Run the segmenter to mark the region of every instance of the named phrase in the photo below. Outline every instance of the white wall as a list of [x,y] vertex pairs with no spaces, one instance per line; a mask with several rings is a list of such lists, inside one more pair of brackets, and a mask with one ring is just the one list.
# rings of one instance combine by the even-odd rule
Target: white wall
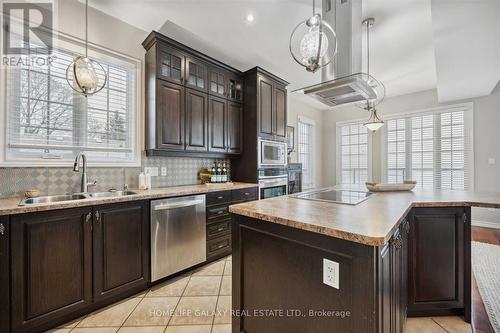
[[324,150],[323,135],[323,111],[313,108],[309,105],[304,103],[299,96],[292,93],[288,93],[287,108],[288,111],[287,116],[287,120],[288,126],[293,126],[295,129],[295,151],[290,154],[291,162],[297,162],[297,127],[299,115],[313,120],[315,124],[314,129],[313,150],[313,171],[314,187],[318,188],[323,186],[323,155]]
[[[474,181],[475,191],[482,192],[500,192],[500,89],[496,89],[493,94],[485,97],[450,103],[472,102],[474,106]],[[336,122],[341,121],[368,119],[367,111],[350,106],[324,111],[323,141],[325,146],[323,165],[323,179],[326,186],[336,184],[336,165],[335,161],[336,139]],[[445,105],[438,102],[436,89],[389,98],[377,107],[382,118],[385,116]],[[373,181],[382,181],[381,158],[381,150],[382,140],[380,131],[373,136],[373,152],[372,156],[373,176]],[[474,209],[473,219],[500,223],[500,211],[481,209]],[[495,158],[496,164],[492,165],[488,164],[488,158]]]

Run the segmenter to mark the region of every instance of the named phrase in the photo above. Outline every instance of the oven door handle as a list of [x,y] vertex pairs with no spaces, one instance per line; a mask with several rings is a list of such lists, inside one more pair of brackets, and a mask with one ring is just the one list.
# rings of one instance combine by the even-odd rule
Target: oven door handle
[[267,180],[261,180],[259,183],[259,185],[263,185],[267,187],[274,186],[286,186],[287,184],[287,182],[285,181]]

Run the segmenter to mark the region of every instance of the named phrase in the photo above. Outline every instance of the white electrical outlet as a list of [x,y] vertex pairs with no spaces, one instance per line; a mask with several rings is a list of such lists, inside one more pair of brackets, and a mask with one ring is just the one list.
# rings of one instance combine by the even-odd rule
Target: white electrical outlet
[[145,167],[144,169],[144,173],[147,174],[152,175],[150,176],[154,177],[158,176],[158,167]]
[[145,167],[144,170],[144,174],[151,174],[151,168],[149,167]]
[[167,176],[167,168],[165,167],[161,167],[161,176]]
[[494,165],[495,163],[495,158],[491,158],[491,156],[488,160],[488,164],[490,165]]
[[323,261],[323,283],[337,289],[341,289],[339,287],[339,263],[324,258]]

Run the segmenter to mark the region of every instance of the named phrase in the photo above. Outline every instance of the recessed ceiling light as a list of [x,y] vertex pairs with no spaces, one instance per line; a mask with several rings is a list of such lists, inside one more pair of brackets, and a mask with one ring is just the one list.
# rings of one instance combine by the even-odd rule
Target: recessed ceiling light
[[254,15],[250,13],[246,15],[245,19],[248,23],[252,23],[255,19]]

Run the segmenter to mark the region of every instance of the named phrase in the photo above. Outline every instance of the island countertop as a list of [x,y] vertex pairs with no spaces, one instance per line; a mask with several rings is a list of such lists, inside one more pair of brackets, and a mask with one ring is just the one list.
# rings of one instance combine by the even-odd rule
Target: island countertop
[[[366,200],[356,205],[340,204],[296,198],[292,195],[272,198],[264,200],[231,205],[229,209],[231,213],[321,234],[351,241],[371,246],[382,246],[388,242],[397,228],[413,207],[439,207],[468,206],[492,208],[500,208],[500,193],[483,193],[448,190],[412,190],[414,191],[375,193]],[[347,187],[333,187],[337,189],[343,189],[362,190],[358,187]]]
[[207,184],[191,185],[175,186],[145,190],[130,189],[137,194],[116,197],[98,198],[89,198],[78,200],[65,201],[39,204],[33,204],[22,206],[18,206],[22,198],[16,197],[0,199],[0,216],[33,212],[88,206],[124,202],[174,197],[181,196],[214,192],[218,191],[235,190],[259,186],[257,184],[238,182],[224,184]]

